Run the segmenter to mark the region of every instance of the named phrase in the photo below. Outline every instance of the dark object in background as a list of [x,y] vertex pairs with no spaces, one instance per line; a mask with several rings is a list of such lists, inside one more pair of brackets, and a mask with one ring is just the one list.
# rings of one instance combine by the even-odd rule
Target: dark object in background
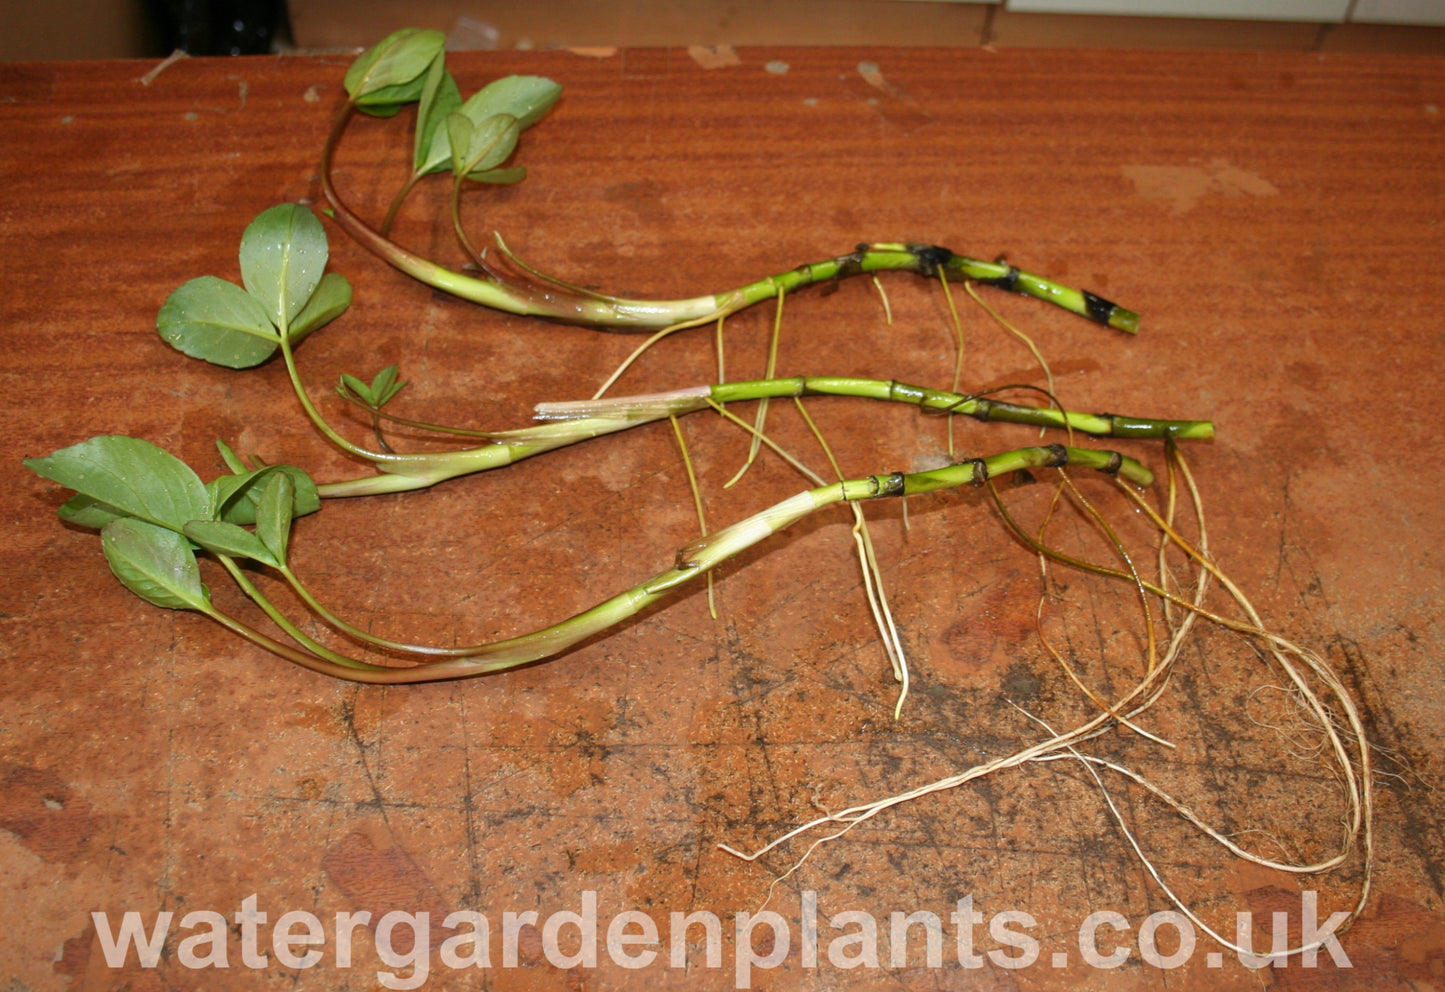
[[167,50],[180,50],[195,56],[210,55],[268,54],[274,51],[278,38],[289,34],[284,0],[151,0],[150,4],[159,34]]

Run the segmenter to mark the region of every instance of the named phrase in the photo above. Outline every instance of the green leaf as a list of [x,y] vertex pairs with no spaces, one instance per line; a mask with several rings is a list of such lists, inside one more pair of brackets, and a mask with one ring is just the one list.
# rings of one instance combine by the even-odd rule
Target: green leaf
[[523,166],[505,169],[493,169],[482,172],[470,172],[466,178],[482,183],[500,185],[510,185],[518,183],[526,177],[526,170]]
[[24,464],[36,473],[121,513],[179,532],[188,520],[210,517],[210,499],[205,485],[184,462],[150,442],[121,435],[103,435],[57,451],[48,457],[26,460]]
[[239,286],[214,276],[201,276],[186,283],[170,294],[157,316],[157,330],[161,337],[184,354],[222,366],[236,369],[253,367],[268,359],[278,347],[278,335],[264,308],[257,300]]
[[248,471],[247,467],[233,449],[223,441],[218,439],[216,444],[223,460],[232,473],[241,474]]
[[101,531],[102,548],[113,574],[132,592],[154,605],[171,609],[189,609],[209,612],[210,602],[209,593],[201,582],[198,563],[187,539],[179,533],[131,517],[107,523]]
[[477,125],[467,116],[458,112],[450,114],[445,121],[451,152],[452,169],[455,175],[465,171],[463,164],[470,153]]
[[353,375],[343,373],[340,377],[340,381],[337,388],[337,393],[345,397],[349,391],[365,405],[374,408],[377,404],[369,386]]
[[476,93],[463,104],[460,112],[478,124],[495,115],[506,114],[517,119],[519,129],[523,130],[535,124],[555,103],[562,93],[562,86],[544,77],[514,75],[495,80]]
[[282,204],[263,211],[245,230],[240,244],[240,268],[245,289],[259,301],[271,320],[278,328],[287,327],[300,314],[320,282],[328,257],[327,237],[321,223],[309,209],[297,204]]
[[79,526],[98,530],[111,521],[125,517],[124,513],[85,494],[78,494],[58,508],[58,514],[63,521]]
[[514,151],[520,135],[520,129],[516,118],[508,114],[493,115],[478,124],[459,112],[448,117],[448,129],[452,144],[454,173],[463,175],[493,169],[507,159]]
[[240,525],[256,524],[258,506],[265,484],[273,474],[284,473],[291,479],[293,493],[293,516],[301,516],[316,512],[320,507],[320,498],[314,483],[302,469],[288,465],[270,465],[256,470],[218,477],[207,485],[214,509],[209,518]]
[[468,164],[467,173],[490,170],[499,165],[512,155],[518,142],[521,129],[517,118],[508,114],[498,114],[484,120],[474,136],[473,157]]
[[445,59],[436,59],[430,68],[420,97],[414,141],[414,170],[419,176],[450,169],[451,149],[445,125],[447,116],[461,108],[462,100],[455,78],[445,68]]
[[376,375],[370,385],[369,390],[374,400],[374,405],[379,408],[388,402],[408,384],[404,381],[398,381],[398,367],[395,363],[388,366]]
[[442,56],[446,36],[440,31],[404,27],[358,57],[349,68],[344,79],[344,85],[353,103],[367,112],[394,111],[401,105],[418,99],[425,84],[425,75],[433,61]]
[[290,343],[295,346],[308,335],[341,315],[351,304],[353,293],[350,283],[338,273],[325,273],[303,309],[289,325]]
[[282,471],[272,475],[263,487],[257,508],[256,521],[256,535],[279,563],[285,563],[287,554],[295,500],[295,487],[290,476]]
[[184,528],[185,536],[204,549],[215,554],[254,560],[273,567],[280,563],[257,535],[235,524],[219,520],[196,520],[187,523]]

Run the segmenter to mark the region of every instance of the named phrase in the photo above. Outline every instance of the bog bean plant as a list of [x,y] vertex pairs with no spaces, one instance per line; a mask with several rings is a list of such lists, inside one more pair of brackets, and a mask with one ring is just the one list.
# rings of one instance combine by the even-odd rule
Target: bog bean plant
[[[1055,569],[1069,568],[1125,584],[1138,604],[1142,637],[1136,676],[1125,692],[1106,695],[1088,684],[1078,664],[1038,632],[1064,683],[1078,689],[1093,715],[1061,730],[1022,710],[1019,718],[1038,735],[1015,752],[804,823],[757,850],[723,849],[752,861],[786,844],[800,844],[785,877],[821,844],[901,804],[1027,763],[1068,760],[1091,775],[1118,826],[1167,898],[1223,946],[1241,949],[1198,916],[1149,857],[1104,784],[1109,775],[1139,788],[1239,858],[1301,876],[1355,864],[1360,882],[1349,920],[1359,915],[1368,897],[1372,862],[1371,751],[1347,688],[1317,653],[1272,631],[1210,553],[1201,496],[1183,447],[1214,435],[1210,421],[1085,413],[1064,409],[1052,387],[1034,389],[1035,405],[962,391],[962,345],[950,389],[822,373],[776,375],[776,346],[785,297],[805,287],[865,274],[902,271],[938,282],[962,339],[950,286],[962,286],[1001,323],[972,287],[987,286],[1035,297],[1119,332],[1137,333],[1139,316],[1089,292],[1068,288],[1000,261],[988,263],[927,244],[879,241],[726,291],[677,300],[634,300],[605,295],[547,275],[519,260],[497,236],[494,251],[478,250],[463,222],[463,192],[477,184],[514,184],[526,176],[514,162],[521,134],[543,118],[561,93],[556,82],[526,75],[495,80],[465,100],[446,63],[441,33],[407,28],[359,56],[344,77],[346,97],[321,155],[321,186],[333,224],[387,262],[425,285],[485,307],[616,331],[651,332],[619,373],[664,335],[713,323],[767,300],[777,314],[766,378],[718,381],[662,392],[607,398],[616,374],[590,400],[540,402],[535,425],[499,432],[422,424],[391,412],[405,385],[395,364],[370,375],[340,374],[336,393],[371,422],[370,440],[354,441],[330,422],[302,383],[295,353],[305,338],[346,313],[352,286],[328,265],[327,228],[307,206],[285,203],[262,212],[240,236],[239,283],[203,274],[177,287],[158,311],[158,335],[183,354],[238,371],[280,358],[303,412],[317,431],[365,469],[354,478],[317,482],[303,468],[244,458],[218,441],[223,472],[209,479],[148,440],[116,435],[94,437],[24,464],[74,494],[58,511],[65,522],[97,531],[109,568],[125,587],[155,607],[199,613],[267,651],[317,673],[357,682],[399,684],[478,676],[550,658],[636,614],[811,514],[846,503],[870,607],[898,683],[897,716],[909,685],[908,667],[862,509],[862,504],[972,486],[986,490],[1007,535],[1037,555],[1045,585]],[[574,616],[528,634],[476,645],[441,647],[376,637],[317,600],[289,560],[293,522],[332,499],[417,490],[623,430],[708,413],[747,432],[750,461],[765,447],[802,472],[808,487],[721,529],[707,529],[697,491],[701,536],[676,551],[669,566]],[[1216,826],[1132,768],[1090,753],[1089,742],[1121,728],[1168,749],[1177,746],[1144,727],[1142,717],[1162,697],[1200,623],[1234,632],[1288,691],[1342,797],[1341,841],[1317,858],[1265,854]],[[913,405],[926,413],[1035,427],[1056,440],[956,460],[941,468],[843,478],[802,400],[817,395]],[[379,224],[362,219],[338,194],[333,169],[339,143],[354,116],[395,117],[412,121],[412,167]],[[466,264],[455,269],[421,256],[391,239],[392,224],[413,188],[433,175],[451,180],[450,223]],[[831,480],[810,469],[767,436],[765,413],[770,400],[793,401],[834,465]],[[1151,549],[1128,548],[1097,498],[1087,497],[1073,479],[1076,468],[1105,474],[1118,501],[1158,536]],[[994,480],[1047,472],[1055,490],[1043,524],[1026,526],[1009,507]],[[1051,543],[1050,525],[1072,503],[1114,553],[1108,562],[1088,561]],[[220,606],[203,578],[202,561],[231,580],[270,622],[265,630]],[[1085,438],[1157,439],[1166,471],[1161,478],[1132,456],[1086,445]],[[309,617],[289,615],[255,581],[257,570],[274,574],[335,637],[313,634]],[[452,440],[445,450],[397,451],[386,436],[390,424]],[[728,407],[757,400],[757,419],[746,424]],[[1279,957],[1318,950],[1320,940],[1272,952]]]

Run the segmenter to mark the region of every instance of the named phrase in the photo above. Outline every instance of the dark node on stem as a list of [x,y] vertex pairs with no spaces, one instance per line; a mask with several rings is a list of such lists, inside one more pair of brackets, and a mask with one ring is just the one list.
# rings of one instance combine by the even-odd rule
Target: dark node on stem
[[878,497],[897,496],[904,495],[906,486],[905,474],[901,472],[894,472],[882,478],[882,485],[877,493]]
[[975,397],[965,396],[949,407],[947,412],[952,413],[971,401],[976,401],[977,407],[971,417],[982,422],[989,422],[994,404],[986,399],[976,399]]
[[990,477],[988,467],[986,461],[981,458],[976,458],[960,464],[970,464],[972,467],[972,475],[971,484],[975,487],[981,487],[987,483]]
[[938,273],[939,269],[945,266],[955,257],[952,251],[944,247],[932,245],[910,244],[907,247],[909,251],[918,261],[918,270],[921,275],[930,278],[935,277]]
[[832,279],[835,283],[841,279],[858,275],[863,273],[863,263],[864,252],[868,246],[860,244],[855,252],[839,256],[835,260],[838,269]]
[[[836,267],[835,272],[829,281],[822,286],[822,294],[828,295],[837,290],[842,279],[859,275],[864,272],[863,263],[864,254],[868,249],[868,245],[860,242],[853,253],[838,256],[834,259]],[[805,270],[810,267],[802,266]]]
[[1067,448],[1063,445],[1055,443],[1046,446],[1049,453],[1049,459],[1047,463],[1048,467],[1062,467],[1067,465],[1069,460]]
[[925,414],[938,413],[945,413],[949,411],[936,411],[931,408],[924,406],[928,398],[928,390],[917,386],[901,382],[895,379],[888,382],[888,401],[893,402],[907,402],[919,406]]
[[1122,455],[1118,452],[1111,452],[1109,461],[1099,470],[1111,476],[1116,476],[1122,466],[1123,462]]
[[678,570],[690,570],[700,568],[700,563],[697,559],[697,555],[707,548],[710,542],[705,536],[688,543],[677,550],[674,564],[674,568]]
[[[1016,292],[1021,272],[1018,268],[1010,265],[1007,271],[1001,276],[991,279],[982,279],[977,281],[1006,291]],[[998,264],[1005,264],[1001,258]]]
[[1092,293],[1087,290],[1080,290],[1085,304],[1088,319],[1105,326],[1109,326],[1114,313],[1118,309],[1116,304]]

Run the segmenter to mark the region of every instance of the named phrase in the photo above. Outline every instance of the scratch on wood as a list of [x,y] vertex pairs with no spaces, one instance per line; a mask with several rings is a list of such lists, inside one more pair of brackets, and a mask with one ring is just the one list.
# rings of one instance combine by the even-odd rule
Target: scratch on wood
[[181,50],[177,49],[144,75],[138,79],[141,84],[148,87],[159,75],[172,65],[189,57],[187,53]]
[[883,95],[884,100],[873,101],[886,119],[900,127],[907,135],[930,122],[933,118],[921,105],[902,88],[887,80],[876,62],[864,61],[857,64],[858,76],[871,87]]
[[713,69],[741,65],[741,60],[731,45],[710,46],[694,45],[688,47],[688,53],[693,60],[704,69]]

